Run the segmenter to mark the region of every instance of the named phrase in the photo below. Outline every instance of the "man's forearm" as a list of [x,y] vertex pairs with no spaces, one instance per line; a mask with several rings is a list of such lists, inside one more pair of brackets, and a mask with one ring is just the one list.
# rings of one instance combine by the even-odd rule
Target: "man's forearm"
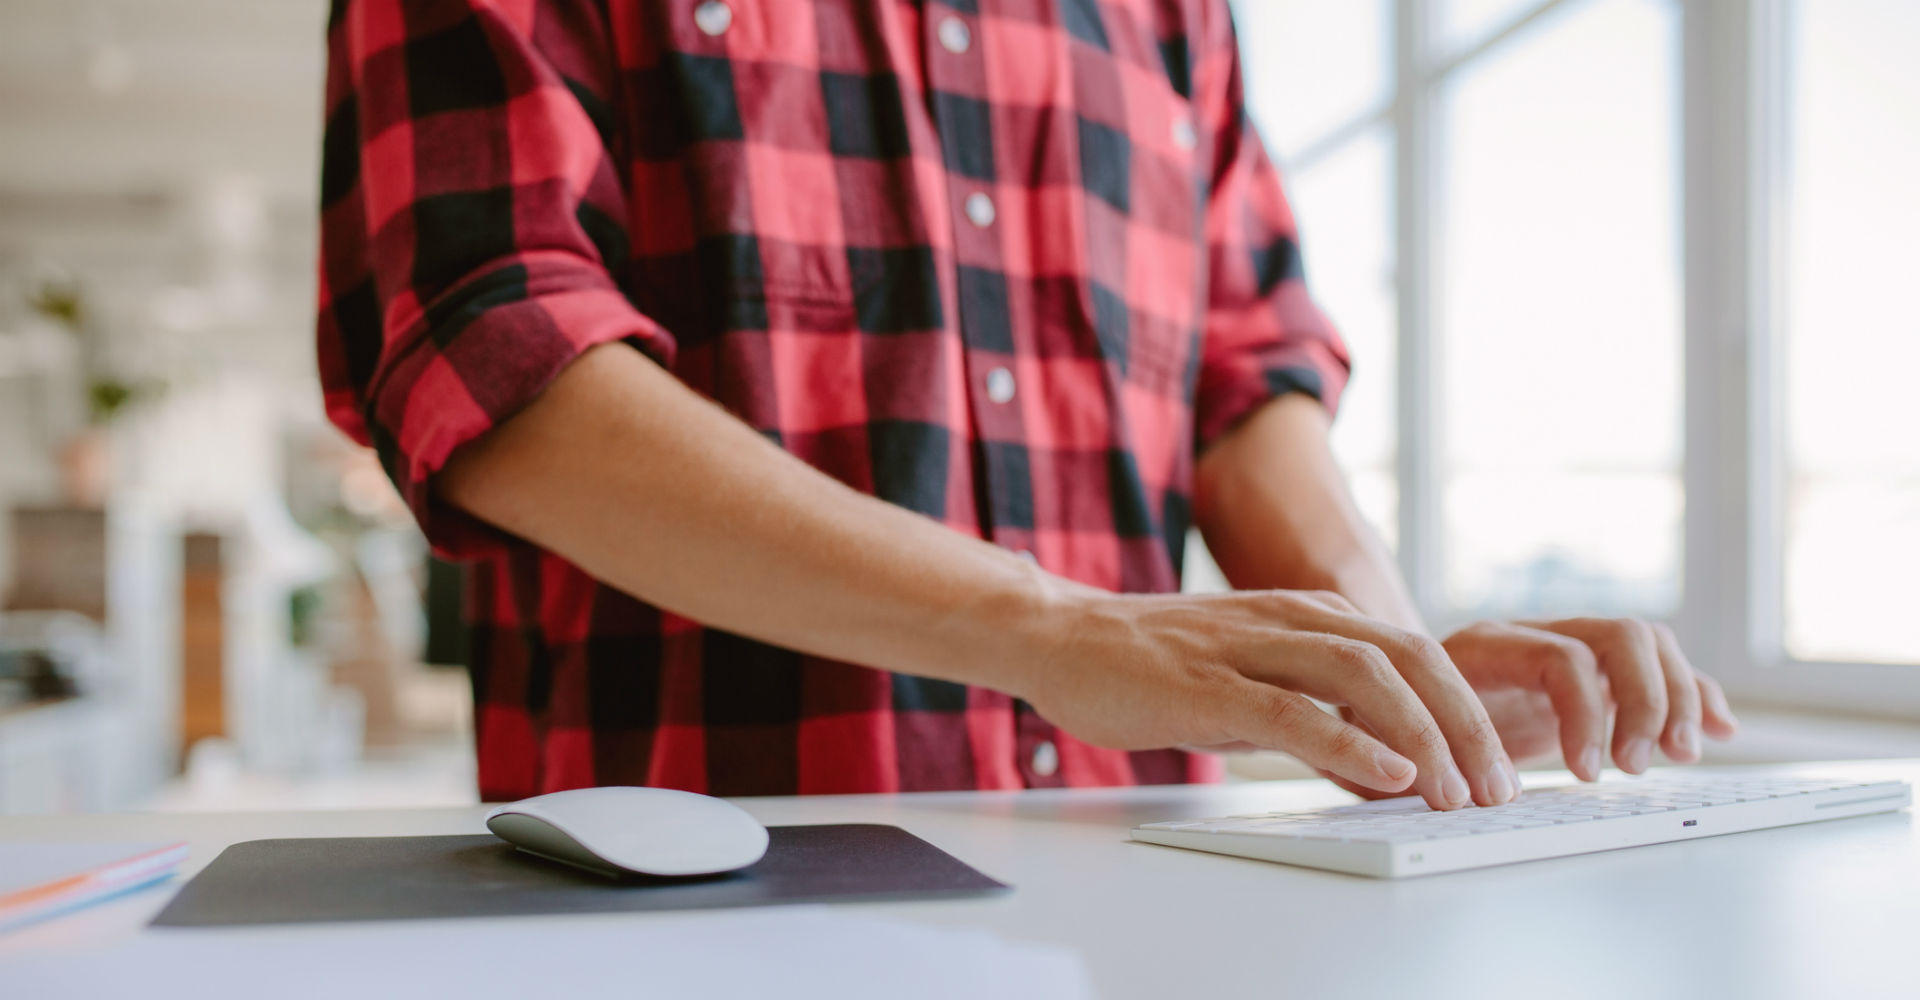
[[634,351],[617,343],[596,348],[574,363],[524,412],[454,456],[438,482],[444,499],[567,558],[594,576],[651,603],[705,624],[818,655],[1021,693],[1021,636],[1049,627],[1041,620],[1051,598],[1071,585],[998,548],[846,487],[783,451]]
[[1328,446],[1329,416],[1311,396],[1291,394],[1272,401],[1210,447],[1197,462],[1194,513],[1210,551],[1229,581],[1240,589],[1312,589],[1339,592],[1364,613],[1413,631],[1426,630],[1389,552],[1358,511]]

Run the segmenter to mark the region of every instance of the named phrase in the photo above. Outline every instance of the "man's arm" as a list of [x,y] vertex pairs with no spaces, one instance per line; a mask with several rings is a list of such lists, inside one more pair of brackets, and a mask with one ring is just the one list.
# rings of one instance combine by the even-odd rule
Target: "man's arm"
[[[1589,780],[1599,777],[1611,725],[1611,756],[1620,767],[1636,774],[1648,767],[1655,745],[1679,763],[1698,759],[1700,736],[1730,739],[1738,726],[1716,681],[1693,670],[1667,626],[1630,620],[1573,619],[1548,622],[1481,622],[1448,637],[1443,645],[1456,666],[1481,695],[1510,755],[1526,760],[1559,749],[1571,770]],[[1293,394],[1274,400],[1216,442],[1197,462],[1195,492],[1195,519],[1222,571],[1234,586],[1245,588],[1320,588],[1340,593],[1364,613],[1416,632],[1425,628],[1387,550],[1359,513],[1329,451],[1327,411],[1309,396]]]
[[[519,415],[455,454],[436,483],[441,498],[573,561],[598,578],[680,615],[761,640],[846,661],[995,688],[1025,698],[1052,721],[1083,740],[1114,747],[1249,745],[1287,750],[1357,785],[1384,791],[1418,790],[1437,808],[1503,801],[1512,793],[1501,777],[1510,768],[1478,703],[1433,641],[1362,616],[1337,596],[1272,592],[1220,595],[1113,595],[1054,577],[996,547],[847,488],[779,449],[630,348],[606,345],[589,350]],[[1349,704],[1366,730],[1319,712],[1306,697]]]
[[590,350],[521,415],[454,456],[439,479],[442,498],[566,557],[603,582],[706,625],[821,654],[1015,692],[1026,689],[1018,670],[1043,619],[1080,589],[995,546],[949,531],[918,515],[853,490],[805,465],[626,346],[610,345]]
[[1360,513],[1327,444],[1331,418],[1320,402],[1305,394],[1291,392],[1267,404],[1205,451],[1197,462],[1194,492],[1194,517],[1219,567],[1237,589],[1325,589],[1342,594],[1364,613],[1409,630],[1424,632],[1426,628],[1385,546]]

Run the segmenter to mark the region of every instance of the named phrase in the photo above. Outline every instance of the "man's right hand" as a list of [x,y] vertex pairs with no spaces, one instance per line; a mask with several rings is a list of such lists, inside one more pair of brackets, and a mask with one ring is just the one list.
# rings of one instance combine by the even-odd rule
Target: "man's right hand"
[[[1119,595],[1075,588],[1055,600],[1045,654],[1033,667],[1022,695],[1047,719],[1083,741],[1121,750],[1181,745],[1195,749],[1279,749],[1355,784],[1383,792],[1417,791],[1436,810],[1509,802],[1519,790],[1519,780],[1480,701],[1436,640],[1362,616],[1344,598],[1325,592],[1273,591],[1202,595]],[[1372,733],[1320,709],[1309,698],[1349,709]]]

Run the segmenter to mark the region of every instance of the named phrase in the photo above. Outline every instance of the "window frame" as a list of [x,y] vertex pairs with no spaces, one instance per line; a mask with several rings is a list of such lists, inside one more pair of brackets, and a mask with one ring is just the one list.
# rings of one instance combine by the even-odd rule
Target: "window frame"
[[[1788,212],[1790,0],[1667,0],[1680,10],[1680,155],[1683,327],[1683,515],[1681,601],[1671,621],[1694,661],[1744,702],[1920,719],[1920,665],[1811,661],[1792,658],[1784,644],[1784,459],[1782,358]],[[1376,126],[1386,125],[1393,140],[1394,258],[1397,277],[1396,475],[1399,483],[1397,559],[1418,607],[1435,624],[1457,624],[1461,613],[1444,599],[1439,453],[1445,409],[1433,305],[1440,283],[1437,237],[1445,223],[1438,185],[1443,162],[1438,93],[1450,75],[1514,40],[1540,19],[1585,0],[1541,0],[1458,53],[1439,53],[1434,46],[1437,5],[1429,0],[1389,0],[1393,84],[1385,103],[1353,117],[1281,161],[1287,172],[1300,173]]]
[[1683,604],[1674,624],[1698,660],[1734,693],[1751,701],[1906,718],[1920,717],[1920,665],[1807,660],[1792,657],[1785,647],[1784,580],[1785,538],[1784,328],[1788,254],[1792,27],[1788,0],[1682,0],[1684,108],[1686,351],[1686,513]]

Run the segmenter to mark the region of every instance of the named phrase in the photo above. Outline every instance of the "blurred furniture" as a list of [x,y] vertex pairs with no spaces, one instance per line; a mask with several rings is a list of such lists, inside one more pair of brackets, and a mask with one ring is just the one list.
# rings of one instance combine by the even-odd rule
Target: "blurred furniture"
[[[1319,780],[1234,785],[742,799],[737,802],[766,824],[883,823],[904,827],[1017,890],[997,899],[860,906],[874,916],[988,930],[1007,938],[1069,944],[1083,956],[1102,997],[1119,1000],[1178,996],[1469,999],[1914,997],[1913,932],[1920,920],[1920,866],[1920,848],[1910,814],[1889,814],[1409,880],[1380,881],[1127,842],[1129,826],[1159,819],[1316,807],[1352,799]],[[194,849],[182,875],[199,870],[229,844],[258,838],[470,834],[483,832],[482,807],[456,809],[31,818],[0,821],[0,840],[188,840]],[[114,944],[131,941],[178,887],[177,882],[0,938],[0,971],[11,960],[85,941],[111,962]],[[1920,759],[1766,769],[1786,773],[1920,782]],[[686,918],[668,913],[527,918],[537,920],[663,921]],[[615,983],[605,995],[633,993],[634,983]],[[322,930],[279,928],[273,934],[324,934]],[[1562,772],[1528,781],[1572,779]]]
[[98,693],[105,666],[105,634],[98,623],[75,612],[0,613],[0,815],[105,809],[113,807],[110,755],[115,744],[116,715],[111,701]]
[[359,758],[365,712],[359,692],[333,684],[323,650],[296,643],[292,619],[296,595],[336,573],[331,553],[292,523],[272,496],[261,494],[234,516],[196,515],[193,524],[218,524],[218,530],[184,531],[177,503],[131,488],[120,488],[105,511],[39,506],[19,509],[11,518],[14,575],[9,603],[15,613],[59,611],[83,618],[99,633],[100,666],[83,679],[72,705],[23,707],[1,722],[0,813],[121,810],[148,800],[178,771],[183,754],[201,739],[230,738],[246,768],[288,774],[339,769]]
[[74,685],[71,696],[13,702],[0,712],[0,814],[125,809],[146,798],[176,769],[178,742],[178,532],[138,492],[128,492],[105,510],[54,506],[17,507],[8,517],[12,570],[6,609],[0,612],[0,645],[20,655],[46,656],[63,664]]
[[423,607],[423,563],[419,536],[411,530],[369,529],[353,542],[349,569],[334,580],[328,602],[332,610],[330,659],[333,681],[357,691],[365,709],[365,742],[368,748],[397,746],[412,738],[400,696],[403,679],[420,670],[420,658],[427,632],[427,619]]
[[129,805],[113,795],[112,782],[114,737],[112,712],[95,699],[71,698],[0,708],[0,816],[99,811]]
[[7,604],[12,610],[65,610],[77,612],[104,624],[107,619],[108,588],[107,513],[101,509],[58,506],[18,506],[11,513],[13,580]]
[[182,539],[181,610],[181,749],[183,753],[200,739],[226,736],[224,584],[223,541],[219,535],[194,531]]

